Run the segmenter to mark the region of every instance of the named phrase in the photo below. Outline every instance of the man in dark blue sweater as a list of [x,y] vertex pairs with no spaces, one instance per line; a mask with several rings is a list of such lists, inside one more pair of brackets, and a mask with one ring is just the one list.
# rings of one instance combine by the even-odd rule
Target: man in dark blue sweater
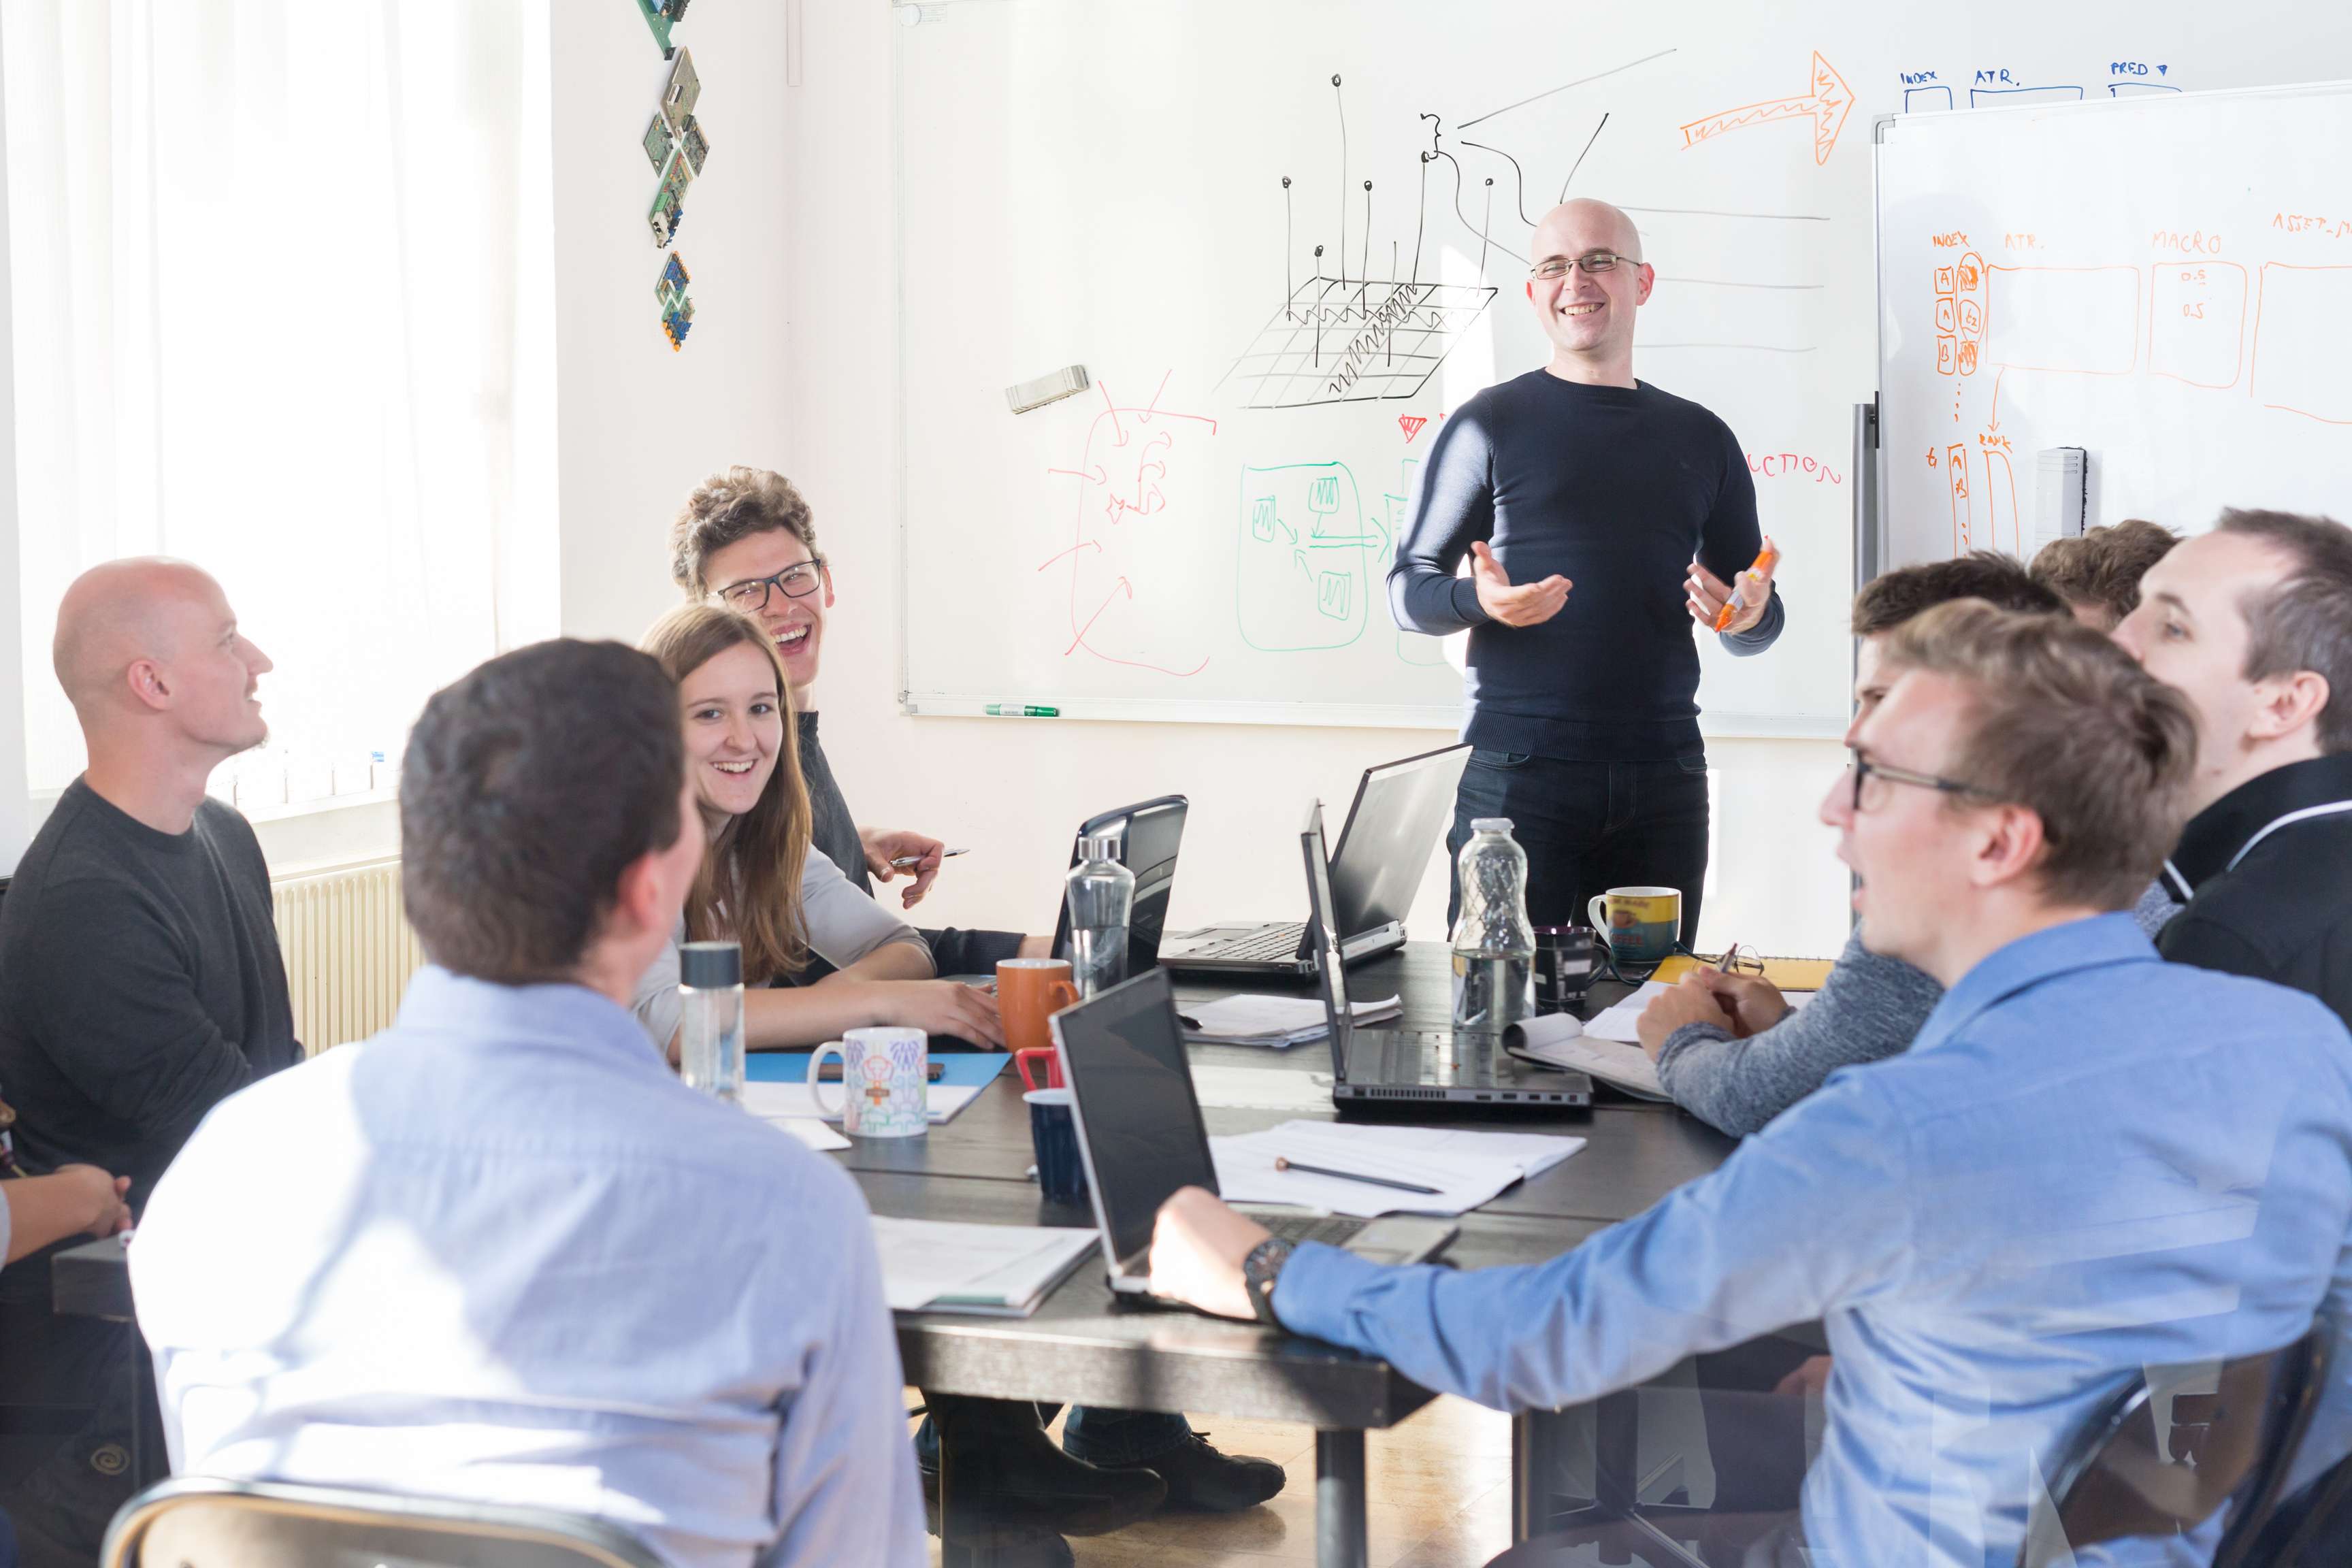
[[1582,923],[1587,898],[1613,885],[1656,884],[1683,891],[1683,940],[1696,933],[1709,845],[1706,763],[1695,697],[1700,668],[1691,621],[1711,626],[1736,586],[1741,604],[1720,639],[1733,655],[1756,654],[1777,639],[1785,619],[1769,572],[1748,572],[1762,543],[1745,452],[1724,421],[1704,408],[1637,381],[1632,371],[1635,315],[1655,282],[1631,218],[1607,204],[1578,200],[1552,209],[1535,230],[1527,296],[1553,350],[1545,367],[1482,391],[1448,417],[1429,458],[1412,521],[1387,581],[1399,624],[1438,637],[1469,628],[1465,737],[1475,748],[1461,784],[1448,848],[1458,854],[1475,817],[1508,816],[1529,859],[1528,910],[1537,925]]

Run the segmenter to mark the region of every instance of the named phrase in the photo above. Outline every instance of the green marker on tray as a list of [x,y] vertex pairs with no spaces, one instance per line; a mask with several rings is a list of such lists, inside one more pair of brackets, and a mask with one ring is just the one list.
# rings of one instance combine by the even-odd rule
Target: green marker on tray
[[1014,717],[1059,717],[1058,707],[1004,702],[985,704],[984,712],[990,716]]

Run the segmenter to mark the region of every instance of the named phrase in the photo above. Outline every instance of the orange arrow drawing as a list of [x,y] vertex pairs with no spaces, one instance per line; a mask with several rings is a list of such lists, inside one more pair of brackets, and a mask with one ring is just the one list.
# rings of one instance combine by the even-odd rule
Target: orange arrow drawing
[[1824,163],[1854,102],[1853,92],[1817,50],[1811,60],[1811,89],[1807,96],[1769,100],[1725,111],[1682,125],[1686,148],[1726,132],[1755,124],[1802,117],[1812,119],[1814,125],[1814,157],[1817,164]]

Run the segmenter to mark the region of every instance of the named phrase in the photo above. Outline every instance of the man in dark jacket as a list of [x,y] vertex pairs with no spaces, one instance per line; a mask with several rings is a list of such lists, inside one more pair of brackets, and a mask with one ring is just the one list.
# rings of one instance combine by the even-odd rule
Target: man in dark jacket
[[2187,906],[2165,929],[2158,946],[2168,959],[2265,979],[2312,994],[2352,1024],[2352,531],[2326,518],[2232,510],[2210,531],[2179,544],[2145,574],[2139,605],[2114,635],[2152,673],[2188,694],[2200,720],[2200,752],[2189,819],[2164,876]]

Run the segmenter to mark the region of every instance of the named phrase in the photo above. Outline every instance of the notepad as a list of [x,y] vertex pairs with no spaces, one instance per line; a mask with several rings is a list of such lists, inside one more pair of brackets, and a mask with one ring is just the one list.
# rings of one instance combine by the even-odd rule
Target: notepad
[[[1237,993],[1186,1010],[1181,1018],[1187,1039],[1198,1043],[1258,1046],[1279,1049],[1328,1037],[1328,1018],[1320,999]],[[1350,1017],[1360,1026],[1400,1016],[1402,1010],[1400,995],[1381,1000],[1350,1003]]]
[[1095,1230],[902,1219],[877,1215],[871,1219],[888,1306],[898,1311],[935,1311],[1024,1317],[1097,1245]]
[[[1833,964],[1833,960],[1780,957],[1765,957],[1762,978],[1784,992],[1811,992],[1822,989]],[[1675,984],[1703,963],[1684,953],[1668,957],[1652,973],[1653,981]]]
[[[1570,1158],[1586,1144],[1581,1137],[1293,1121],[1259,1133],[1210,1139],[1219,1191],[1228,1201],[1291,1205],[1367,1217],[1393,1213],[1457,1215],[1488,1201],[1514,1184]],[[1427,1194],[1274,1166],[1276,1156],[1330,1169],[1365,1173],[1436,1189]]]
[[[1584,1037],[1639,1046],[1638,1021],[1652,999],[1674,987],[1665,983],[1652,980],[1581,1026]],[[1811,999],[1814,992],[1784,992],[1784,998],[1792,1009],[1804,1007]]]
[[1651,1058],[1641,1047],[1590,1036],[1574,1017],[1567,1015],[1549,1015],[1524,1021],[1508,1031],[1506,1042],[1513,1056],[1560,1069],[1580,1071],[1635,1097],[1661,1101],[1669,1100]]

